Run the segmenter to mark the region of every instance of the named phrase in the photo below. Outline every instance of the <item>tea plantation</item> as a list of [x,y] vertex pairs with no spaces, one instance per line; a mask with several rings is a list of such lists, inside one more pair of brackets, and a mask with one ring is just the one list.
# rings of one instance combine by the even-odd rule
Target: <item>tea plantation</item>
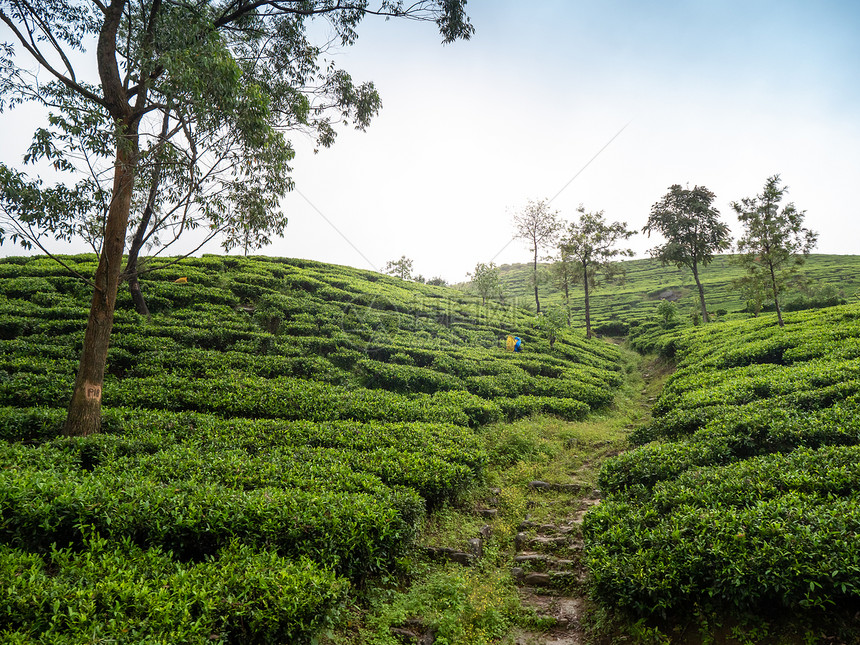
[[[671,265],[663,266],[655,259],[622,260],[618,264],[624,268],[625,278],[620,284],[603,284],[591,293],[591,317],[596,333],[622,336],[639,324],[656,318],[658,305],[662,299],[676,303],[679,315],[685,318],[699,308],[697,291],[691,272]],[[840,299],[856,303],[860,287],[860,256],[812,254],[807,257],[800,273],[808,282],[805,294],[796,287],[790,288],[781,301],[782,307],[787,310],[807,308],[811,303],[817,306],[836,304]],[[710,264],[702,269],[700,274],[709,311],[719,319],[747,317],[745,302],[741,292],[731,283],[745,274],[730,255],[720,255]],[[506,298],[527,306],[534,306],[533,289],[531,285],[531,265],[519,264],[499,267]],[[550,308],[563,306],[562,295],[545,273],[540,286],[541,305]],[[584,328],[584,298],[582,287],[573,287],[570,292],[572,321],[575,328]],[[809,302],[822,294],[824,302]],[[830,287],[834,293],[823,294]]]
[[645,618],[707,608],[739,613],[775,610],[795,615],[823,610],[847,610],[860,600],[860,391],[860,305],[850,305],[785,315],[786,328],[777,327],[773,316],[713,324],[672,333],[678,367],[655,404],[653,421],[632,435],[639,446],[604,463],[599,483],[606,500],[585,518],[584,533],[593,591],[601,601]]
[[[622,379],[616,348],[567,333],[551,347],[534,329],[532,316],[514,307],[480,307],[476,298],[446,288],[421,285],[364,271],[300,260],[203,256],[147,274],[142,283],[152,318],[136,315],[127,291],[120,292],[103,396],[103,434],[79,439],[59,436],[79,357],[88,308],[90,289],[49,258],[0,259],[0,580],[0,641],[7,643],[303,643],[336,619],[344,600],[369,578],[391,569],[407,551],[423,516],[479,481],[487,459],[480,436],[483,424],[542,412],[574,420],[610,402]],[[851,369],[851,358],[824,365],[815,391],[830,392],[814,414],[838,416],[847,398],[833,379]],[[855,590],[847,568],[809,597],[813,600]],[[95,255],[62,258],[84,276],[94,272]],[[514,354],[503,349],[507,333],[522,337],[525,351]],[[851,497],[834,497],[832,511],[847,519]],[[680,378],[665,396],[665,407],[686,395]],[[819,458],[845,461],[848,454],[835,451]],[[624,602],[635,603],[645,597],[629,590]],[[822,348],[838,341],[821,332]],[[639,510],[622,520],[634,527]],[[795,496],[826,495],[806,488]],[[600,517],[627,503],[618,499]],[[603,520],[591,522],[596,537]],[[825,494],[838,495],[837,483]]]

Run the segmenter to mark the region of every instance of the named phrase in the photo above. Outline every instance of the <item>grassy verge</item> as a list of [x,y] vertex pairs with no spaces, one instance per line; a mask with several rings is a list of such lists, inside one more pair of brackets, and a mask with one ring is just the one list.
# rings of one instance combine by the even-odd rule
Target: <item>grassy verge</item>
[[[549,416],[535,416],[510,423],[491,424],[480,431],[489,460],[483,479],[455,502],[448,503],[425,519],[414,551],[402,560],[399,573],[368,589],[349,610],[348,619],[321,639],[321,645],[393,645],[405,642],[474,645],[489,643],[541,642],[542,635],[564,628],[557,619],[529,601],[513,573],[517,539],[522,539],[523,525],[558,524],[569,522],[581,510],[585,498],[593,496],[601,460],[626,448],[628,433],[648,416],[648,404],[666,373],[665,366],[624,350],[625,379],[612,405],[590,414],[586,420],[572,422]],[[467,567],[438,556],[439,550],[473,555],[479,537],[482,554]],[[582,597],[584,592],[575,581],[551,592]],[[535,487],[534,482],[545,482],[548,487]]]

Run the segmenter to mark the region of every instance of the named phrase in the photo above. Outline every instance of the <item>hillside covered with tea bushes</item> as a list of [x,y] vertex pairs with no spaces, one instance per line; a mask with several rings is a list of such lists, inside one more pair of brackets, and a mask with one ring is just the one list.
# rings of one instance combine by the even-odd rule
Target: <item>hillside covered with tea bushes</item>
[[593,591],[601,601],[641,616],[665,615],[695,607],[752,613],[777,609],[795,615],[806,610],[845,610],[860,601],[860,372],[860,305],[852,305],[786,314],[784,328],[777,327],[773,316],[714,324],[672,332],[678,367],[653,408],[654,420],[633,432],[639,446],[606,462],[598,477],[606,501],[585,517],[584,533]]
[[[634,331],[637,325],[657,318],[657,305],[664,299],[676,304],[679,316],[686,319],[699,308],[697,290],[690,271],[670,265],[664,266],[656,259],[619,260],[618,265],[624,269],[624,279],[620,283],[599,285],[590,295],[592,325],[598,334],[622,336]],[[782,309],[789,311],[838,304],[843,301],[856,302],[860,287],[860,255],[810,254],[801,268],[800,275],[805,281],[804,289],[792,284],[781,300]],[[700,274],[709,311],[719,319],[747,317],[745,297],[732,282],[744,276],[744,270],[735,263],[733,255],[718,255],[708,266],[701,268]],[[507,300],[533,307],[532,267],[526,263],[499,267],[504,293]],[[548,266],[543,265],[539,290],[542,307],[563,307],[562,294],[550,277]],[[584,328],[584,295],[581,286],[570,290],[571,317],[575,328]]]
[[[333,620],[354,586],[393,567],[407,552],[421,518],[479,481],[488,458],[480,438],[482,425],[541,412],[575,420],[610,402],[623,379],[617,349],[567,332],[551,348],[528,313],[514,307],[481,307],[476,298],[448,288],[423,285],[364,271],[300,260],[203,256],[146,274],[140,283],[152,314],[148,320],[134,312],[128,291],[120,292],[103,393],[103,434],[78,439],[59,436],[83,340],[90,290],[50,258],[0,259],[0,463],[0,641],[12,643],[149,642],[250,643],[304,643]],[[95,255],[62,258],[83,276],[93,274]],[[504,351],[508,333],[524,339],[522,353]]]

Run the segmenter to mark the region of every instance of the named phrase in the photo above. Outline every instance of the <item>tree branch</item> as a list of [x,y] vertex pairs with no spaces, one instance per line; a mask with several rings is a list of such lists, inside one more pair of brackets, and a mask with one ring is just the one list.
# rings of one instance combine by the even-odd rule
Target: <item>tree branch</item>
[[68,77],[53,67],[44,56],[41,51],[32,40],[33,33],[28,30],[28,38],[21,32],[4,11],[0,10],[0,18],[12,31],[17,39],[33,58],[53,76],[65,85],[74,91],[87,99],[107,108],[107,104],[103,98],[93,93],[78,83],[72,78]]

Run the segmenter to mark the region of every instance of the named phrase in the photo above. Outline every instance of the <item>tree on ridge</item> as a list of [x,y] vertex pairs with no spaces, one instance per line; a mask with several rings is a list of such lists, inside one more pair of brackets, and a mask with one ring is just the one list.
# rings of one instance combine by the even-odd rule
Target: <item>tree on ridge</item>
[[777,173],[766,180],[763,191],[755,197],[732,202],[732,206],[744,228],[744,234],[738,241],[739,261],[753,280],[764,280],[767,284],[776,309],[779,327],[784,327],[779,297],[788,280],[798,269],[817,242],[818,233],[803,227],[805,211],[798,211],[792,201],[780,209],[780,205],[788,187],[780,186],[781,178]]
[[606,223],[603,211],[587,212],[581,204],[578,209],[579,221],[569,224],[560,244],[562,252],[568,254],[575,266],[577,281],[584,287],[584,295],[586,330],[586,337],[591,339],[590,300],[590,293],[597,285],[599,275],[606,280],[616,279],[620,268],[613,258],[620,256],[633,256],[632,249],[615,249],[617,243],[630,238],[636,232],[627,230],[625,222]]
[[530,245],[530,249],[533,253],[533,273],[532,277],[536,307],[536,314],[541,312],[538,290],[538,259],[540,250],[554,245],[562,226],[558,218],[558,211],[550,211],[547,200],[533,201],[529,200],[526,206],[520,211],[514,214],[514,224],[517,238],[523,239]]
[[666,238],[666,242],[652,249],[650,254],[661,261],[662,265],[674,264],[680,268],[685,266],[691,270],[697,287],[703,323],[710,322],[698,268],[708,265],[716,254],[729,248],[731,243],[729,227],[719,220],[719,211],[711,205],[716,195],[703,186],[695,186],[691,189],[675,184],[661,200],[652,206],[651,213],[643,231],[649,235],[654,231]]

